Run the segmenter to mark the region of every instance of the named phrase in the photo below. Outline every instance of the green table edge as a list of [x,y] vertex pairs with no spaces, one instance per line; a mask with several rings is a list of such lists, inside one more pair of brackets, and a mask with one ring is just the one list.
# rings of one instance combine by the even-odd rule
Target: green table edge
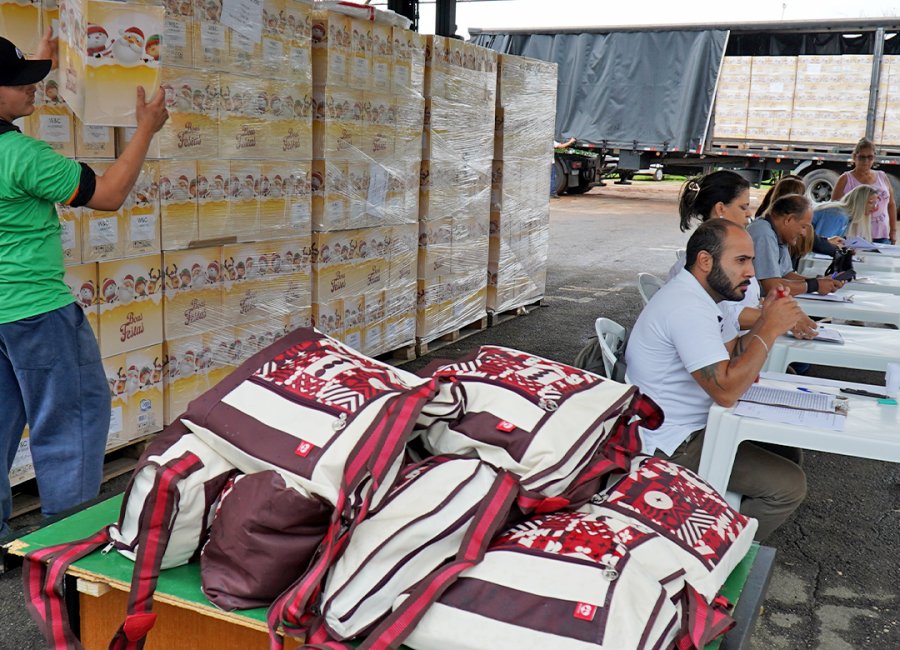
[[[87,536],[118,519],[123,495],[119,494],[68,517],[21,537],[17,541],[28,545],[28,552],[67,541],[75,541]],[[160,573],[157,592],[217,610],[200,590],[200,562],[193,562],[186,565],[165,570]],[[130,584],[134,563],[117,552],[104,553],[97,551],[73,563],[73,567],[96,574],[101,577]],[[759,543],[754,543],[745,556],[729,576],[720,592],[733,606],[737,604],[759,550]],[[266,624],[266,607],[232,612],[230,615]],[[717,650],[723,641],[721,637],[706,646],[703,650]]]

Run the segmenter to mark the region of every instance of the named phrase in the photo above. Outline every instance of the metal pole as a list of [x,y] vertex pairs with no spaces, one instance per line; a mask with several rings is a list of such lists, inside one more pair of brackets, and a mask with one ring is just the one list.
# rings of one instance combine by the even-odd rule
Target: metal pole
[[876,114],[878,105],[878,98],[880,82],[881,68],[883,58],[885,35],[885,29],[882,27],[876,30],[874,37],[874,43],[872,73],[871,77],[869,102],[867,110],[866,129],[865,135],[868,139],[873,140],[874,138]]
[[456,0],[436,0],[436,17],[435,34],[441,36],[455,36],[457,27],[456,22]]
[[388,9],[393,11],[408,18],[412,23],[410,28],[414,31],[418,31],[419,7],[419,0],[388,0]]

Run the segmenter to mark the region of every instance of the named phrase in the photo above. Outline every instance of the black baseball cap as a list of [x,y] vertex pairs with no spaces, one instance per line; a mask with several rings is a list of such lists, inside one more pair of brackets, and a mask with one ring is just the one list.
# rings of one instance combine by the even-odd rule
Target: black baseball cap
[[19,49],[10,41],[0,36],[0,86],[16,86],[34,84],[44,79],[51,69],[52,60],[27,60]]

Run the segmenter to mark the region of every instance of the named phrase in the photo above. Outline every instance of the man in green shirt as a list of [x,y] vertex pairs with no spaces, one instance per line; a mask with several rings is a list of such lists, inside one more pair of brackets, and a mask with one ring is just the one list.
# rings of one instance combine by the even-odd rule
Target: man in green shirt
[[7,535],[12,502],[8,475],[26,422],[30,430],[30,444],[44,516],[52,516],[98,495],[110,415],[110,395],[96,339],[83,313],[65,284],[60,225],[54,203],[117,211],[133,187],[152,138],[168,118],[161,89],[149,103],[140,87],[137,93],[137,130],[128,147],[101,177],[88,166],[60,156],[45,143],[22,134],[12,122],[33,112],[36,86],[56,64],[57,45],[47,30],[34,60],[26,60],[14,44],[0,36],[0,406],[0,458],[6,462],[6,471],[0,471],[0,540]]

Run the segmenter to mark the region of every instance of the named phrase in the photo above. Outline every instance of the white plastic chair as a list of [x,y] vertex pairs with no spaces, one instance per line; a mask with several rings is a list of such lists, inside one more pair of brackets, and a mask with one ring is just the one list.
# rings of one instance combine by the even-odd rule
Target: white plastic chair
[[595,329],[601,349],[606,377],[612,377],[613,369],[616,362],[616,353],[620,348],[624,341],[626,333],[626,329],[614,321],[602,317],[598,317],[595,322]]
[[663,281],[652,274],[648,273],[638,273],[638,288],[645,307],[656,292],[663,286]]

